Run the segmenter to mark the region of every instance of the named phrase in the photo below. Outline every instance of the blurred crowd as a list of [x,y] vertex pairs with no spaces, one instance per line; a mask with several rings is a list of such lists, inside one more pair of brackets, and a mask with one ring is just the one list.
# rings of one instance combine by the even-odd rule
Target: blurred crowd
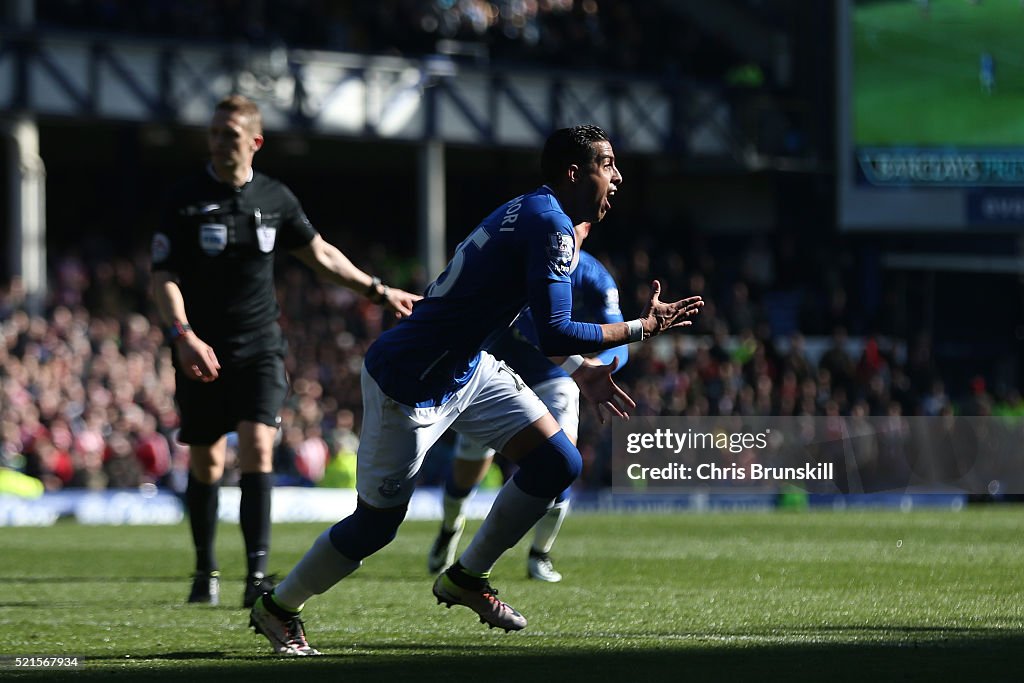
[[[67,256],[56,266],[56,283],[44,315],[28,314],[16,286],[0,290],[0,465],[39,478],[50,491],[74,486],[89,489],[130,488],[149,483],[183,492],[188,470],[188,449],[176,441],[178,418],[173,398],[175,382],[172,356],[155,318],[148,315],[146,258],[89,264]],[[284,410],[274,464],[279,484],[351,486],[354,481],[357,417],[360,408],[359,369],[365,348],[387,322],[380,309],[345,289],[320,287],[301,266],[283,269],[280,286],[281,322],[291,347],[286,364],[292,388]],[[229,435],[228,485],[239,477],[233,461],[235,444]]]
[[[145,257],[86,264],[69,255],[55,267],[55,285],[44,315],[28,314],[15,288],[0,289],[0,465],[40,478],[47,490],[127,488],[149,483],[181,492],[187,479],[188,450],[175,440],[178,419],[173,400],[174,376],[171,355],[146,301],[147,266]],[[637,401],[637,415],[915,415],[1024,413],[1020,394],[1003,386],[995,395],[981,376],[953,397],[935,363],[927,335],[903,339],[877,335],[849,338],[840,324],[829,336],[806,338],[799,332],[776,337],[753,276],[719,282],[712,257],[705,255],[688,264],[677,253],[662,254],[652,266],[648,250],[637,247],[627,259],[602,256],[620,284],[624,312],[628,318],[642,309],[654,267],[670,292],[704,295],[708,303],[693,329],[632,347],[629,362],[616,378]],[[278,484],[353,486],[361,412],[359,368],[368,345],[392,320],[377,307],[345,289],[319,285],[303,267],[289,263],[280,270],[278,290],[282,325],[289,343],[287,366],[291,382],[274,461]],[[587,466],[580,486],[597,487],[610,483],[608,427],[599,425],[592,410],[584,406],[580,442]],[[413,289],[423,283],[403,282],[401,273],[416,269],[394,262],[373,266],[393,283]],[[832,296],[813,318],[845,315]],[[434,463],[425,469],[435,480],[441,476],[443,464]],[[226,484],[238,477],[230,456]]]
[[662,3],[619,0],[258,0],[38,0],[38,22],[47,28],[163,38],[177,41],[230,43],[256,47],[287,47],[415,57],[440,53],[488,62],[595,70],[643,70],[651,74],[698,76],[712,68],[725,72],[731,57],[726,49],[680,17],[668,22]]

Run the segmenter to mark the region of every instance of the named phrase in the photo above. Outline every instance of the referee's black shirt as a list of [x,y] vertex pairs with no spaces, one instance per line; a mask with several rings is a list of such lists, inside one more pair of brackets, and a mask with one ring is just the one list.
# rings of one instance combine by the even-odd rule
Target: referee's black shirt
[[284,184],[256,171],[241,189],[215,179],[211,166],[187,178],[172,191],[164,211],[161,226],[152,241],[152,271],[168,271],[176,275],[182,293],[189,322],[197,335],[216,349],[221,345],[239,346],[269,327],[275,327],[279,314],[274,288],[274,253],[278,250],[288,251],[307,245],[317,234],[305,215],[297,198]]

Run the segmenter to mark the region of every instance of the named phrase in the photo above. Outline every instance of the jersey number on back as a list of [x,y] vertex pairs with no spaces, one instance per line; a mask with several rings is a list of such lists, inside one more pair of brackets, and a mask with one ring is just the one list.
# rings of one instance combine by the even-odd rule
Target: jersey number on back
[[483,226],[479,226],[463,241],[458,246],[455,253],[445,269],[429,287],[425,293],[426,297],[443,297],[453,288],[463,268],[466,256],[465,251],[470,245],[474,245],[478,249],[482,249],[490,238],[490,234],[485,230]]

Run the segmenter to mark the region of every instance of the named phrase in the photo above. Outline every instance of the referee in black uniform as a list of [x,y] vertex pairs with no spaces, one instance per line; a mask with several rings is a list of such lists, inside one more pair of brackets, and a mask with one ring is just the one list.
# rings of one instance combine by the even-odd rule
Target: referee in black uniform
[[190,472],[186,500],[196,552],[196,567],[189,602],[219,604],[219,571],[214,549],[219,487],[225,464],[225,434],[237,430],[241,480],[240,521],[247,554],[247,579],[242,603],[249,608],[260,594],[272,588],[266,574],[269,544],[272,456],[279,411],[287,392],[283,357],[285,350],[273,280],[275,252],[290,251],[326,281],[346,286],[406,316],[419,296],[388,286],[354,266],[344,254],[321,238],[288,187],[252,169],[253,158],[264,142],[259,108],[249,99],[234,94],[217,103],[208,131],[209,163],[175,189],[152,242],[153,298],[176,359],[176,398],[181,415],[180,441],[190,445]]

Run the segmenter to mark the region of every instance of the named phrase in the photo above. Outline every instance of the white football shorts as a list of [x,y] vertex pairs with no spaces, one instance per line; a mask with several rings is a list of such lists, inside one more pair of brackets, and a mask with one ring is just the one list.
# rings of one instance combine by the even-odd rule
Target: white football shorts
[[388,508],[406,504],[412,495],[418,473],[427,452],[449,427],[491,448],[499,450],[517,433],[549,412],[544,403],[514,372],[487,352],[483,352],[473,377],[458,393],[441,407],[415,408],[397,402],[386,396],[364,367],[361,379],[364,412],[357,462],[357,492],[364,501],[375,507]]
[[[580,391],[578,385],[569,377],[557,377],[540,383],[532,387],[534,391],[547,407],[565,433],[574,443],[577,441],[580,416]],[[460,433],[456,442],[455,457],[460,460],[471,461],[480,461],[493,456],[496,451]]]

